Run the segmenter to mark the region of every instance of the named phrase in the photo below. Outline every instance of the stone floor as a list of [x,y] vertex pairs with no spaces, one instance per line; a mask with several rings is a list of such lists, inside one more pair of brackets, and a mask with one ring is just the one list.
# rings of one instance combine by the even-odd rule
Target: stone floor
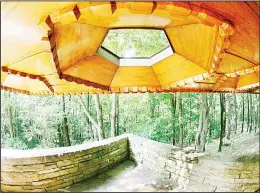
[[[227,187],[221,187],[224,185],[221,180],[221,184],[214,184],[211,186],[207,186],[200,182],[198,177],[191,176],[190,183],[186,187],[182,189],[177,186],[176,182],[161,179],[144,168],[140,165],[137,167],[133,161],[128,160],[100,175],[91,178],[58,191],[69,192],[168,192],[196,192],[201,191],[205,192],[226,191],[231,191],[230,186],[231,184],[227,183]],[[230,168],[229,163],[235,163],[240,156],[250,155],[259,152],[259,131],[256,133],[246,133],[234,135],[229,146],[224,146],[222,152],[218,152],[218,140],[207,146],[206,149],[205,155],[200,162],[203,164],[197,168],[199,175],[204,175],[205,171],[208,172],[212,171],[206,167],[208,166],[217,169]],[[220,177],[217,174],[214,178]],[[254,189],[254,191],[258,190],[259,189]]]
[[128,160],[102,174],[72,185],[64,189],[57,191],[70,192],[120,192],[124,191],[131,192],[151,192],[149,191],[155,192],[168,191],[174,187],[174,185],[171,181],[163,180],[140,166],[136,166],[133,161]]

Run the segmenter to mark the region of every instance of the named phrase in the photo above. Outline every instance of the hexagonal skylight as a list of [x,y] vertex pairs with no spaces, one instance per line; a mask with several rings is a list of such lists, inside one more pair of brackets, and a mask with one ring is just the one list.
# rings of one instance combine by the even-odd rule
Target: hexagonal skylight
[[172,48],[164,31],[159,29],[111,29],[109,31],[97,53],[112,62],[117,64],[121,66],[150,66],[167,57],[173,54]]

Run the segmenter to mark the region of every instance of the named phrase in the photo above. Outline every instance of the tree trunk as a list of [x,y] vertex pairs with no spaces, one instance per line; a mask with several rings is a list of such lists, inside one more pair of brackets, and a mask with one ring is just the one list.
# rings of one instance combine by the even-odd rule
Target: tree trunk
[[99,140],[101,140],[105,138],[103,123],[103,119],[102,108],[100,103],[99,96],[98,94],[94,94],[94,98],[96,110],[97,115],[98,131]]
[[99,139],[98,133],[98,129],[92,124],[91,125],[91,129],[93,133],[94,139],[96,141],[100,140]]
[[8,110],[9,120],[10,134],[11,138],[14,138],[14,130],[12,124],[12,114],[11,105],[8,105]]
[[64,141],[62,137],[61,130],[61,124],[59,124],[57,125],[58,137],[58,143],[59,147],[63,147],[64,145]]
[[227,130],[226,136],[226,140],[230,140],[231,129],[231,125],[230,124],[231,120],[229,119],[231,119],[230,114],[231,114],[230,111],[230,95],[228,94],[226,94],[226,132]]
[[114,92],[112,95],[111,93],[112,101],[111,116],[110,123],[111,121],[111,137],[115,137],[116,135],[116,103],[117,105],[116,99],[116,95]]
[[151,118],[152,120],[155,116],[155,110],[156,106],[154,104],[153,99],[153,95],[151,94],[149,94],[149,102],[151,113]]
[[117,101],[116,106],[116,126],[117,124],[116,129],[116,135],[119,135],[119,95],[120,94],[116,95],[116,103]]
[[237,104],[236,99],[236,93],[233,94],[234,98],[233,96],[234,100],[234,132],[236,135],[237,131],[237,106],[236,102]]
[[62,95],[62,99],[63,115],[63,132],[65,137],[66,145],[67,146],[71,146],[71,144],[69,136],[69,132],[67,120],[65,109],[65,99],[64,95]]
[[[95,136],[95,129],[94,127],[94,131],[91,124],[91,122],[88,116],[86,116],[87,120],[88,128],[90,139],[98,140],[97,139]],[[90,94],[88,94],[87,97],[87,110],[91,116],[91,107],[90,98]]]
[[247,114],[247,132],[249,132],[250,122],[250,117],[249,112],[250,114],[249,107],[250,107],[249,100],[249,94],[247,94],[247,108],[248,106],[247,111],[248,109]]
[[[189,95],[189,126],[187,130],[187,135],[188,133],[188,131],[192,129],[192,123],[191,116],[192,118],[191,104],[191,92]],[[188,142],[188,146],[190,146],[190,141],[191,141],[189,136]]]
[[204,107],[203,112],[202,130],[201,132],[200,143],[199,151],[201,152],[203,151],[204,153],[205,149],[206,142],[208,131],[209,125],[209,121],[208,121],[209,119],[210,107],[212,103],[212,98],[210,98],[210,105],[208,102],[208,98],[206,93],[204,94],[202,94],[204,99],[203,100],[204,105],[202,106]]
[[[213,131],[212,127],[209,127],[209,139],[213,138],[212,137],[212,129]],[[212,119],[213,117],[214,123],[215,121],[215,108],[213,108]],[[212,104],[216,105],[215,104],[215,95],[213,95],[212,100]]]
[[83,109],[89,120],[92,124],[91,128],[93,132],[94,138],[95,140],[99,140],[97,133],[98,133],[97,131],[98,127],[98,123],[94,120],[90,114],[90,113],[86,107],[81,97],[77,95],[78,100],[83,108]]
[[171,108],[172,122],[172,132],[173,130],[172,145],[175,146],[176,144],[176,134],[174,118],[175,118],[176,102],[175,103],[176,99],[175,94],[171,94],[170,97]]
[[242,108],[242,128],[241,133],[243,133],[244,125],[245,112],[244,109],[245,108],[244,101],[244,94],[242,94],[243,98],[242,96],[242,103],[243,101]]
[[196,134],[195,139],[195,150],[199,152],[200,150],[200,138],[203,126],[203,119],[204,115],[203,117],[204,114],[203,109],[204,111],[204,106],[205,100],[204,102],[205,98],[204,96],[201,92],[201,97],[200,110],[200,114],[199,123]]
[[206,139],[206,132],[208,124],[207,123],[207,95],[206,93],[202,93],[202,104],[203,102],[202,109],[203,107],[202,112],[202,123],[200,132],[199,147],[198,151],[201,152],[203,151]]
[[221,152],[222,151],[223,137],[224,132],[225,128],[224,123],[224,110],[225,112],[224,108],[225,108],[224,106],[225,102],[224,104],[225,97],[223,93],[220,93],[220,101],[221,113],[220,111],[221,115],[221,128],[220,137],[220,141],[219,145],[218,152]]
[[8,97],[9,103],[7,108],[8,112],[9,120],[9,126],[10,128],[9,129],[11,138],[14,138],[14,131],[12,123],[13,122],[11,104],[10,92],[8,92]]
[[250,106],[249,104],[250,110],[250,126],[249,131],[251,134],[252,129],[253,119],[253,115],[252,102],[252,94],[249,94],[249,102]]
[[[156,108],[156,104],[154,102],[155,99],[154,94],[149,94],[149,105],[151,113],[151,120],[153,120],[155,116]],[[153,131],[155,126],[153,125],[152,124],[149,128],[149,132],[148,136],[150,136],[147,138],[151,139],[152,137],[152,131]],[[136,113],[136,124],[137,122],[138,116]]]
[[191,106],[191,93],[189,96],[189,125],[190,129],[189,127],[190,130],[192,126],[191,116],[192,118],[192,114],[191,111],[192,113]]
[[183,94],[179,93],[178,113],[179,129],[179,147],[182,148],[183,146],[184,131],[182,121],[182,95]]
[[258,105],[255,105],[255,113],[254,111],[255,117],[254,119],[255,121],[254,125],[255,129],[255,134],[257,132],[257,128],[259,124],[260,120],[259,119],[259,110],[258,109],[259,105],[259,100],[257,94],[256,97],[256,102],[257,100],[256,104],[258,104]]
[[257,106],[256,109],[257,117],[256,121],[257,119],[257,124],[256,124],[259,131],[260,125],[260,118],[259,120],[260,114],[260,107],[259,103],[260,99],[260,95],[257,95],[256,97],[258,102],[256,103],[259,104],[255,106]]

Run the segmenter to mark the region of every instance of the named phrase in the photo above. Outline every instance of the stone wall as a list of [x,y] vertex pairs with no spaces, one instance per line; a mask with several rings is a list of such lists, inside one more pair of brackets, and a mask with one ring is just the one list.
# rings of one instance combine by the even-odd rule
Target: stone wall
[[128,158],[128,142],[126,135],[97,142],[74,146],[61,148],[54,148],[42,150],[8,150],[2,149],[1,162],[1,191],[37,192],[57,190],[57,189],[66,187],[72,184],[83,180],[89,178],[110,168],[122,161]]
[[165,179],[172,179],[177,181],[179,186],[177,189],[186,191],[205,192],[231,192],[249,192],[256,191],[260,189],[259,185],[260,183],[259,163],[252,163],[226,162],[222,160],[215,160],[204,158],[203,154],[192,153],[193,148],[186,148],[181,151],[178,147],[174,147],[171,145],[161,143],[144,138],[132,135],[129,135],[129,140],[130,158],[140,164],[141,164],[153,173]]
[[133,135],[129,135],[129,139],[130,159],[135,161],[139,164],[141,164],[153,173],[165,179],[177,180],[179,186],[184,187],[189,181],[190,171],[193,167],[193,165],[198,163],[198,156],[203,155],[201,154],[191,153],[192,148],[186,148],[181,151],[180,148],[172,146],[173,145],[161,143],[144,138],[137,136]]
[[190,181],[187,187],[191,191],[210,192],[254,192],[260,189],[259,185],[260,183],[259,163],[246,163],[232,162],[218,161],[210,159],[202,159],[199,164],[194,167],[190,173]]
[[69,147],[45,149],[46,150],[11,150],[1,149],[1,190],[5,192],[11,191],[22,192],[51,191],[66,187],[70,185],[91,177],[104,171],[116,165],[120,162],[129,158],[146,168],[151,172],[162,178],[172,180],[178,182],[179,188],[188,191],[246,191],[255,191],[259,189],[259,163],[246,164],[234,162],[225,162],[222,160],[211,160],[204,157],[200,158],[203,154],[193,153],[192,148],[186,148],[182,150],[169,144],[161,143],[130,134],[126,134],[121,136],[96,142]]

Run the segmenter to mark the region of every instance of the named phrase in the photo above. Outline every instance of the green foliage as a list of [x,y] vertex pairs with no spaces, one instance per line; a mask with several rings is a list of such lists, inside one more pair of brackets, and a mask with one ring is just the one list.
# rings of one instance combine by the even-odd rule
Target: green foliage
[[101,45],[110,50],[117,55],[121,57],[126,56],[124,57],[129,57],[129,52],[133,51],[132,56],[133,57],[150,57],[155,54],[159,52],[170,45],[166,36],[163,30],[131,29],[118,29],[116,30],[110,30],[103,43],[104,44]]
[[[65,139],[63,133],[63,121],[64,115],[62,111],[62,100],[61,96],[47,96],[37,97],[11,93],[10,98],[7,92],[3,91],[1,93],[2,98],[1,103],[1,148],[27,149],[59,147],[65,145]],[[119,123],[118,134],[126,133],[131,133],[161,142],[167,143],[171,144],[174,136],[174,130],[176,133],[176,139],[178,142],[179,122],[180,120],[184,127],[184,146],[192,145],[194,141],[198,125],[200,109],[200,93],[182,93],[182,116],[179,121],[177,113],[173,116],[172,113],[173,108],[170,101],[172,94],[119,94]],[[85,143],[93,141],[93,132],[87,117],[75,96],[65,96],[65,103],[66,115],[68,122],[69,134],[72,145]],[[210,113],[208,139],[208,143],[214,139],[219,137],[220,133],[220,115],[219,94],[213,94],[211,98],[212,102]],[[100,100],[102,107],[105,134],[106,138],[110,138],[110,116],[112,99],[110,95],[100,95]],[[237,100],[238,126],[240,127],[242,122],[241,109],[242,94],[237,94]],[[16,136],[12,139],[10,135],[9,115],[7,110],[9,105],[11,106],[12,118],[12,125]],[[89,108],[91,116],[96,120],[96,113],[94,103],[90,94],[89,97]],[[253,103],[258,106],[259,102],[257,96],[253,96]],[[88,95],[82,97],[87,106]],[[232,109],[231,113],[234,113]]]
[[7,138],[5,142],[5,144],[8,148],[15,149],[23,149],[21,150],[29,149],[29,148],[26,144],[25,140],[21,138]]

